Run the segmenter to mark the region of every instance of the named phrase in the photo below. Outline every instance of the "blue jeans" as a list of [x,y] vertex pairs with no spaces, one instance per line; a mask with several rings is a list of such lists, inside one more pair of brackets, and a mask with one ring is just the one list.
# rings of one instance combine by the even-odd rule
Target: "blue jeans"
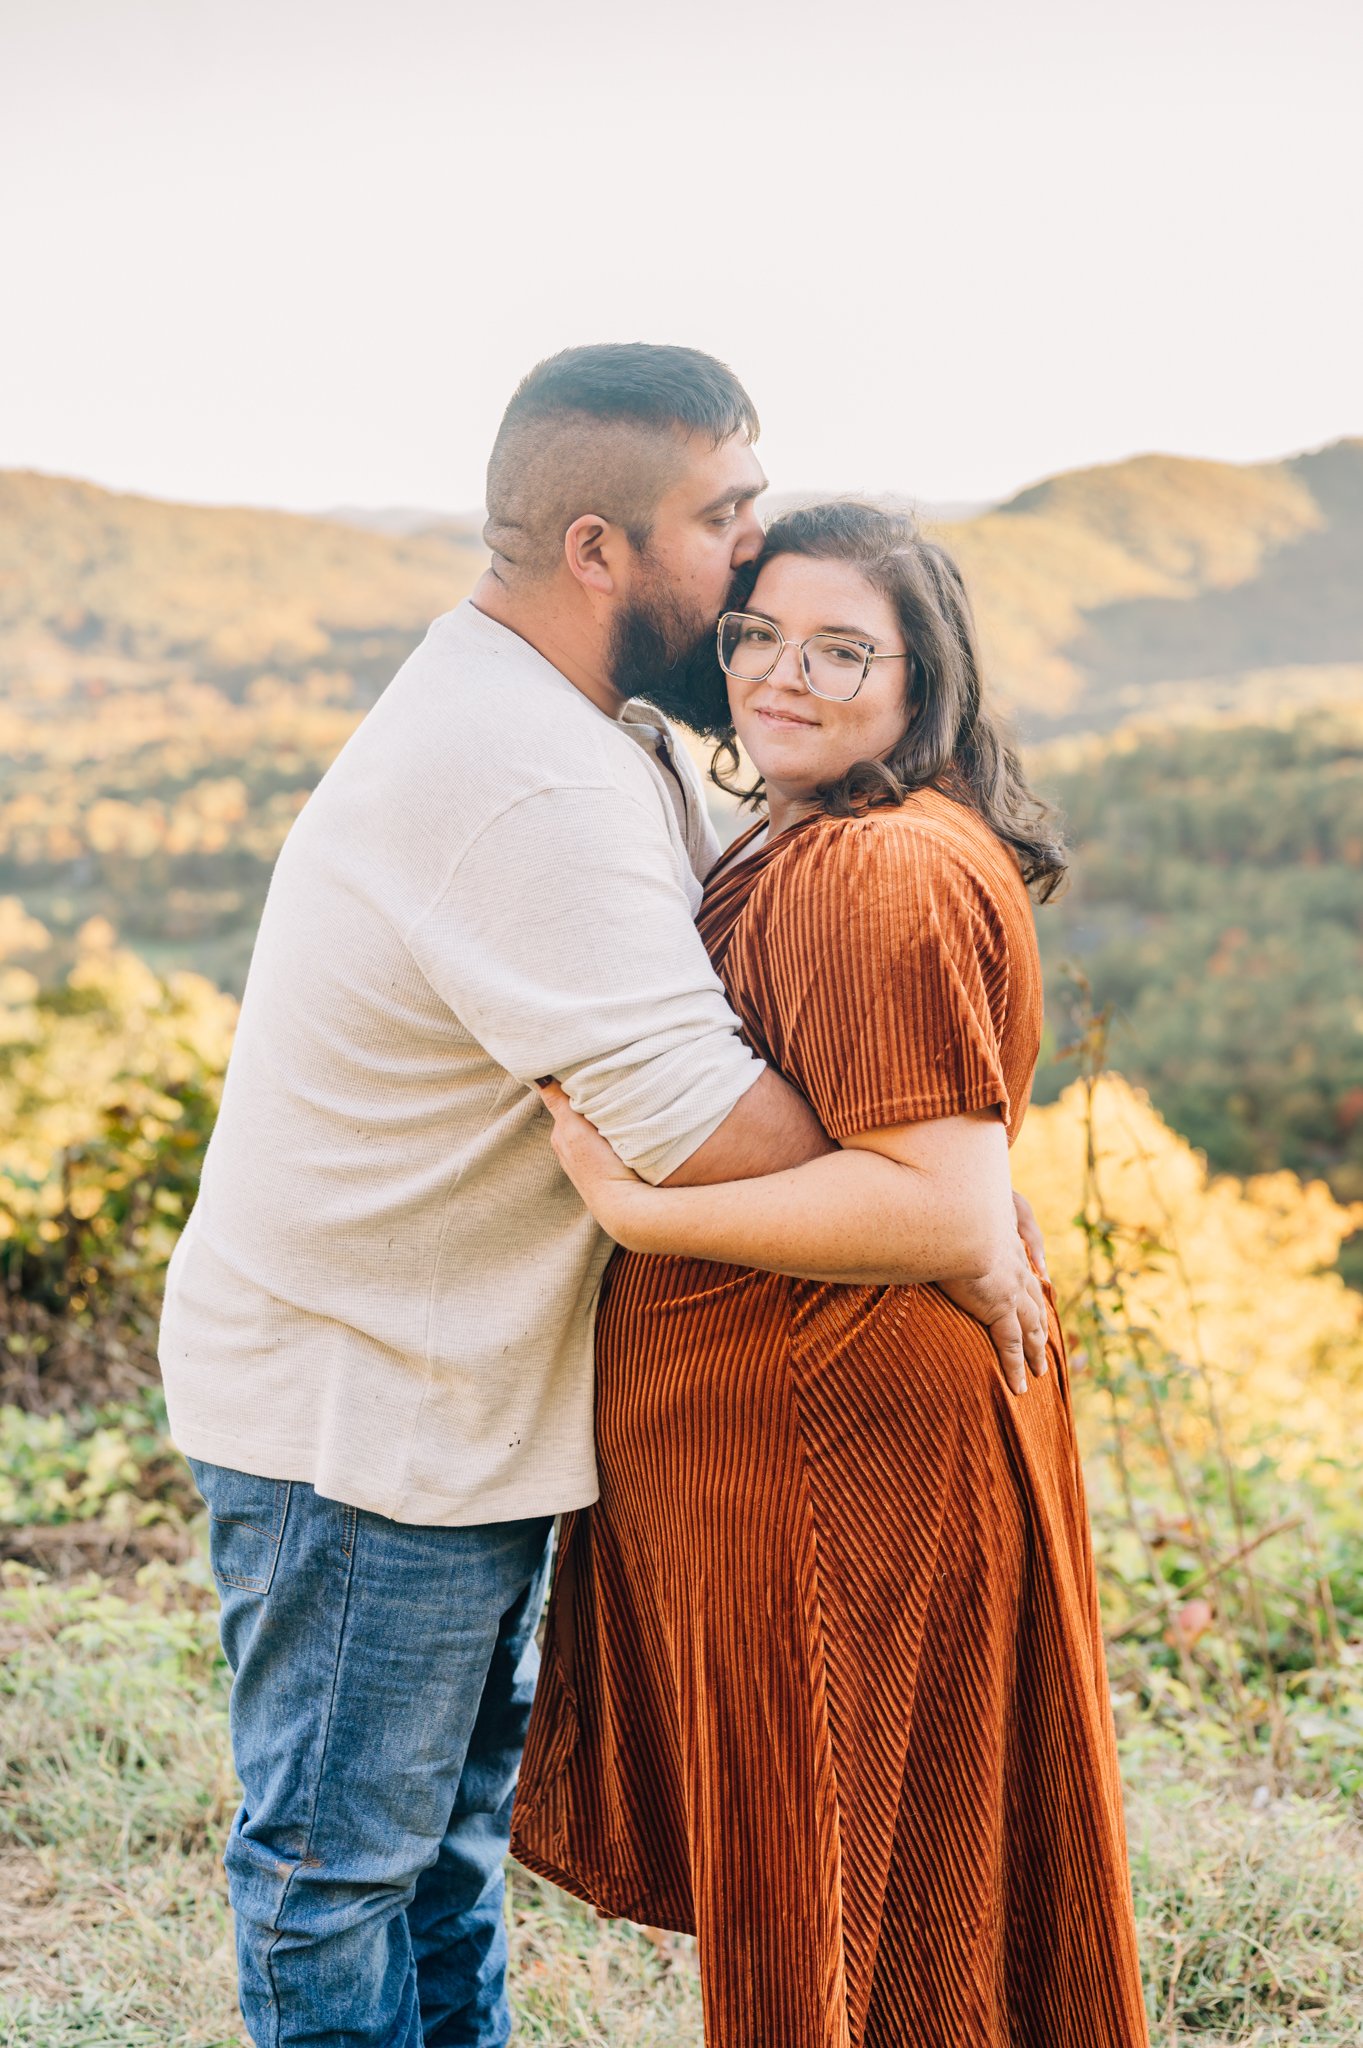
[[509,2038],[503,1874],[512,1799],[538,1664],[535,1636],[548,1563],[549,1518],[452,1529],[405,1525],[319,1497],[311,1487],[189,1461],[211,1515],[211,1557],[221,1600],[221,1641],[234,1675],[230,1713],[234,1756],[245,1794],[224,1854],[236,1927],[241,2011],[257,2048],[501,2048]]

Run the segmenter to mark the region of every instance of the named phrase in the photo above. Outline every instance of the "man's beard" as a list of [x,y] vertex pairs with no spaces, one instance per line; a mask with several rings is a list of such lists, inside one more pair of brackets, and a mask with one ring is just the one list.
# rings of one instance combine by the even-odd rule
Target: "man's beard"
[[624,605],[614,621],[607,657],[610,683],[622,697],[640,696],[657,709],[703,737],[721,739],[732,731],[726,681],[718,660],[714,621],[706,624],[693,613],[687,613],[672,596],[654,586],[640,599]]

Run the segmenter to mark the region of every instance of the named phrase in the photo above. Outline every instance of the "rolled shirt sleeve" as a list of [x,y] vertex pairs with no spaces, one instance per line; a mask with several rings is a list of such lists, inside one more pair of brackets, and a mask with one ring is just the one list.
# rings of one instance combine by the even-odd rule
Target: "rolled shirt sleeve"
[[439,897],[406,937],[413,956],[435,990],[497,1062],[526,1084],[551,1074],[632,1169],[655,1184],[674,1172],[719,1127],[764,1068],[746,1044],[701,942],[665,825],[646,803],[609,784],[542,788],[499,811],[464,850]]

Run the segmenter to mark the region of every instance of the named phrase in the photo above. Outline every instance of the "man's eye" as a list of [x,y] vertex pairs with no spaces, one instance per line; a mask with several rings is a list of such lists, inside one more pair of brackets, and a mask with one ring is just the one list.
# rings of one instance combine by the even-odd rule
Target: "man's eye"
[[736,514],[730,513],[715,517],[711,523],[721,530],[734,525],[736,518]]

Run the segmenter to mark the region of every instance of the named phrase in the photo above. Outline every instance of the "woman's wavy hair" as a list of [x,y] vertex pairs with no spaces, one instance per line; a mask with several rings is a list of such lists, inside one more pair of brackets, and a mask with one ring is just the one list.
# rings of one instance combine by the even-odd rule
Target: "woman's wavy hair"
[[[849,563],[892,602],[910,653],[906,729],[882,759],[862,761],[816,793],[826,815],[849,818],[876,806],[901,804],[913,791],[930,786],[973,808],[1018,857],[1024,880],[1042,902],[1055,894],[1067,871],[1067,854],[1058,815],[1029,788],[1016,751],[983,698],[981,666],[972,610],[960,571],[948,551],[922,535],[913,518],[856,501],[838,501],[789,512],[771,526],[756,571],[777,555],[794,554]],[[750,804],[760,802],[764,786],[736,787],[739,754],[731,731],[717,746],[710,774],[720,788]]]

